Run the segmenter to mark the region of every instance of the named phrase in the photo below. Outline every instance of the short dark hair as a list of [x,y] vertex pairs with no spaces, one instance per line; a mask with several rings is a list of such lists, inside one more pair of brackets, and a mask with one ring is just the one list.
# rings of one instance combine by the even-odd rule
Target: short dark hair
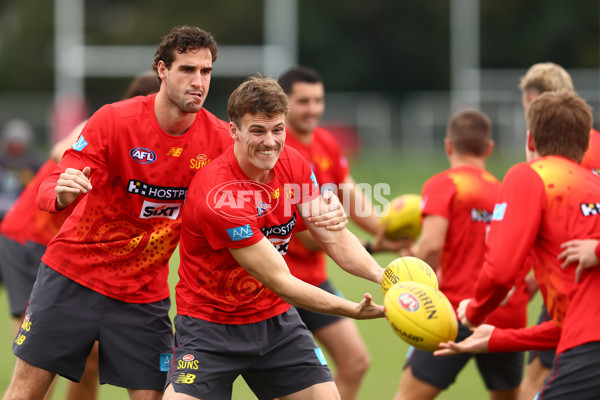
[[532,102],[526,114],[527,126],[533,138],[537,152],[542,156],[553,155],[561,156],[580,163],[589,145],[589,136],[593,120],[590,106],[573,91],[552,91],[543,93]]
[[158,46],[155,53],[152,69],[158,74],[158,62],[163,61],[169,70],[175,58],[175,52],[181,54],[191,50],[196,50],[206,48],[210,50],[212,57],[212,61],[215,62],[217,58],[217,43],[213,36],[209,33],[198,27],[184,26],[180,26],[172,29],[170,33],[164,37]]
[[127,99],[138,96],[143,96],[158,92],[160,88],[160,83],[157,81],[155,73],[152,71],[147,71],[136,76],[132,81],[127,89],[124,94],[123,99]]
[[293,84],[297,82],[316,83],[322,83],[321,77],[317,71],[309,67],[305,66],[297,66],[288,70],[281,74],[278,80],[279,85],[281,86],[285,93],[289,95],[291,92]]
[[483,112],[476,110],[465,110],[454,115],[448,123],[447,130],[447,136],[454,150],[459,154],[472,155],[480,157],[485,155],[491,139],[491,123],[488,117]]
[[254,76],[249,78],[236,88],[229,98],[228,105],[228,113],[230,120],[239,127],[243,116],[247,114],[263,114],[270,117],[280,113],[287,114],[288,108],[288,102],[287,97],[278,83],[273,79],[260,76]]

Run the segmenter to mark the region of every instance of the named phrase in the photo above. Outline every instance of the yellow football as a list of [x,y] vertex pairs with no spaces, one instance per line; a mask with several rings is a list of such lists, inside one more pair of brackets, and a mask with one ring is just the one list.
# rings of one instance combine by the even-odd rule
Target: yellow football
[[439,343],[455,340],[458,332],[458,324],[455,313],[449,301],[443,293],[430,286],[417,282],[405,281],[396,284],[390,288],[384,298],[384,302],[386,317],[392,328],[399,337],[407,343],[421,350],[433,351],[439,348]]
[[437,289],[439,288],[438,280],[434,271],[425,261],[415,257],[405,256],[396,259],[389,263],[384,272],[381,284],[382,290],[385,295],[389,288],[395,284],[402,281],[414,281],[422,283]]
[[386,225],[386,236],[393,240],[404,238],[408,238],[417,239],[421,232],[421,196],[416,194],[406,194],[397,197],[392,200],[382,215],[381,223]]

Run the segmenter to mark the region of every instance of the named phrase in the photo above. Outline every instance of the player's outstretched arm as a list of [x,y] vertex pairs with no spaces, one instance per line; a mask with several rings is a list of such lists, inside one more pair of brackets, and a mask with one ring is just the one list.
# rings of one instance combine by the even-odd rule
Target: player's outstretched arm
[[600,241],[596,239],[587,239],[583,240],[572,240],[561,244],[562,251],[557,258],[563,262],[561,267],[564,268],[573,263],[577,263],[575,282],[579,282],[584,269],[599,266],[600,262],[598,255],[600,254]]
[[283,258],[267,238],[263,238],[258,243],[238,249],[229,249],[236,260],[247,272],[289,304],[317,312],[338,315],[358,319],[367,319],[384,317],[384,307],[372,302],[372,296],[366,292],[363,299],[359,304],[329,293],[319,288],[304,282],[291,275]]
[[367,279],[380,285],[382,278],[384,269],[379,266],[376,262],[366,251],[358,239],[351,232],[346,229],[338,231],[328,230],[316,225],[306,217],[317,212],[322,206],[323,199],[320,196],[311,201],[296,205],[307,227],[314,239],[318,242],[321,247],[338,265],[351,274]]

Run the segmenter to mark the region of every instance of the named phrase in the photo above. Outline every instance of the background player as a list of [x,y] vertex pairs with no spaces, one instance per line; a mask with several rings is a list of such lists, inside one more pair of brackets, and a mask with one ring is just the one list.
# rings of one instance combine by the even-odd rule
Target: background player
[[[500,186],[499,181],[485,169],[485,163],[492,150],[491,124],[487,116],[479,111],[469,110],[456,114],[449,120],[445,140],[445,150],[451,168],[431,177],[422,187],[422,232],[419,240],[412,250],[415,256],[424,260],[435,270],[440,278],[440,287],[455,309],[460,301],[473,295],[472,278],[477,275],[482,266],[487,232]],[[466,354],[443,358],[435,358],[432,353],[411,347],[395,399],[432,399],[452,384],[471,356]],[[523,369],[523,353],[517,353],[476,355],[475,360],[492,399],[516,399]],[[526,309],[528,297],[525,284],[523,280],[506,304],[490,315],[489,320],[500,326],[511,328],[524,328],[527,320]],[[469,327],[459,324],[458,342],[471,334]]]
[[[291,304],[315,311],[362,319],[383,317],[383,307],[372,303],[372,296],[367,292],[359,305],[304,282],[291,274],[283,258],[293,230],[307,227],[326,252],[348,272],[380,284],[383,271],[348,230],[330,231],[317,227],[307,218],[311,210],[320,210],[322,200],[315,177],[308,164],[296,150],[285,145],[285,118],[288,108],[287,96],[273,79],[254,77],[241,84],[230,96],[228,107],[231,134],[235,145],[192,180],[184,212],[180,251],[180,280],[176,288],[177,300],[175,366],[164,398],[230,398],[232,382],[241,374],[258,398],[293,398],[338,399],[339,395],[322,353]],[[242,204],[226,199],[240,199],[243,193],[251,193]]]
[[[56,213],[52,214],[38,209],[36,202],[36,196],[39,184],[53,172],[65,151],[75,143],[85,124],[85,120],[67,136],[52,147],[49,158],[26,187],[0,224],[0,270],[4,276],[10,304],[10,310],[15,322],[15,333],[22,322],[30,294],[36,278],[42,256],[49,242],[58,232],[70,212]],[[96,344],[87,361],[85,371],[79,383],[72,382],[68,385],[66,399],[95,399],[97,395],[98,381],[98,361],[97,346]],[[159,85],[155,74],[150,72],[138,75],[134,78],[125,92],[124,99],[158,92]]]
[[[352,221],[377,238],[370,245],[371,251],[397,251],[406,241],[393,242],[385,240],[384,235],[378,232],[381,228],[380,221],[371,208],[371,204],[349,174],[349,164],[340,147],[330,132],[319,126],[325,109],[325,92],[321,77],[314,69],[303,66],[297,66],[286,71],[279,77],[278,82],[288,97],[290,109],[286,117],[286,145],[294,148],[307,160],[322,190],[332,190],[337,193]],[[342,399],[348,400],[356,398],[362,380],[370,364],[370,357],[356,325],[352,319],[331,315],[311,312],[302,308],[296,308],[307,327],[331,355],[336,366],[335,381]],[[326,255],[308,230],[292,234],[287,253],[284,257],[290,271],[294,276],[331,293],[338,293],[328,278]]]
[[[589,143],[589,133],[592,122],[590,107],[574,92],[546,92],[531,103],[527,113],[529,162],[518,164],[509,170],[503,182],[499,202],[496,206],[490,232],[485,264],[477,282],[475,298],[461,302],[458,313],[465,324],[479,324],[506,294],[532,248],[541,261],[534,265],[535,276],[552,320],[526,329],[508,330],[486,325],[477,328],[471,338],[459,343],[450,342],[440,346],[448,348],[435,354],[445,354],[461,351],[499,351],[552,348],[558,344],[551,376],[536,398],[547,400],[560,398],[595,399],[600,391],[600,364],[597,355],[600,350],[600,332],[597,328],[600,306],[597,294],[600,289],[600,270],[594,268],[584,275],[580,284],[575,284],[575,264],[562,269],[558,257],[561,252],[561,244],[576,237],[598,239],[600,230],[600,217],[593,208],[600,200],[600,187],[597,183],[597,176],[579,164]],[[520,235],[513,235],[516,226]]]
[[13,347],[18,359],[6,398],[41,398],[56,373],[79,381],[88,354],[95,340],[100,343],[100,382],[128,388],[131,398],[160,399],[166,376],[167,354],[171,353],[172,331],[169,315],[168,261],[178,242],[180,213],[189,182],[198,169],[190,167],[190,160],[213,160],[231,144],[227,125],[202,108],[209,89],[212,66],[217,56],[216,42],[210,34],[196,27],[177,27],[165,37],[157,49],[153,67],[160,81],[160,89],[156,95],[135,98],[102,107],[87,122],[77,143],[66,152],[57,169],[40,187],[38,202],[41,208],[53,212],[74,207],[58,234],[48,245],[26,313],[29,330],[21,328]]
[[[522,101],[524,112],[526,113],[532,101],[544,92],[563,90],[575,92],[571,77],[566,70],[559,65],[551,62],[533,64],[521,79],[519,85],[522,95]],[[521,399],[532,399],[541,388],[551,369],[556,350],[534,351],[529,352],[528,363],[521,387]],[[584,155],[581,165],[600,175],[600,133],[591,128],[588,149]],[[537,323],[550,320],[550,318],[544,305],[543,306]]]

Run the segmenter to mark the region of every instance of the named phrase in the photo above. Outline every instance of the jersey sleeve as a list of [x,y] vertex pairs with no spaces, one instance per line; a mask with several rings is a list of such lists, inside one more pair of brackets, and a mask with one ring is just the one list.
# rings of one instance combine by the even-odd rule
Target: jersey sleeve
[[98,187],[104,184],[107,174],[106,165],[109,145],[114,129],[114,120],[110,106],[104,106],[93,115],[85,125],[76,143],[66,151],[55,169],[39,186],[37,200],[38,207],[44,211],[57,212],[56,205],[56,193],[55,188],[61,173],[70,168],[81,170],[87,166],[91,168],[90,181],[93,187]]
[[559,342],[561,331],[552,321],[544,321],[546,322],[526,328],[518,329],[503,329],[497,328],[493,330],[488,345],[488,349],[490,353],[497,352],[517,352],[531,350],[548,350],[555,349]]
[[206,237],[209,245],[213,250],[217,250],[227,248],[233,248],[233,249],[246,247],[256,243],[264,237],[257,225],[256,210],[249,201],[239,201],[234,192],[231,198],[220,200],[210,203],[208,195],[205,199],[199,199],[194,208],[194,216],[196,224],[202,231]]
[[510,169],[505,178],[500,191],[499,200],[494,209],[488,237],[488,244],[484,259],[484,263],[475,286],[475,296],[469,304],[466,311],[466,318],[473,324],[483,323],[488,315],[502,302],[518,278],[524,276],[522,269],[526,268],[530,265],[526,261],[538,234],[544,206],[546,202],[546,196],[543,183],[537,174],[526,164],[520,164]]
[[451,206],[453,197],[456,193],[456,188],[453,182],[445,175],[438,175],[429,179],[423,186],[421,195],[423,200],[421,211],[422,215],[435,215],[450,219]]

